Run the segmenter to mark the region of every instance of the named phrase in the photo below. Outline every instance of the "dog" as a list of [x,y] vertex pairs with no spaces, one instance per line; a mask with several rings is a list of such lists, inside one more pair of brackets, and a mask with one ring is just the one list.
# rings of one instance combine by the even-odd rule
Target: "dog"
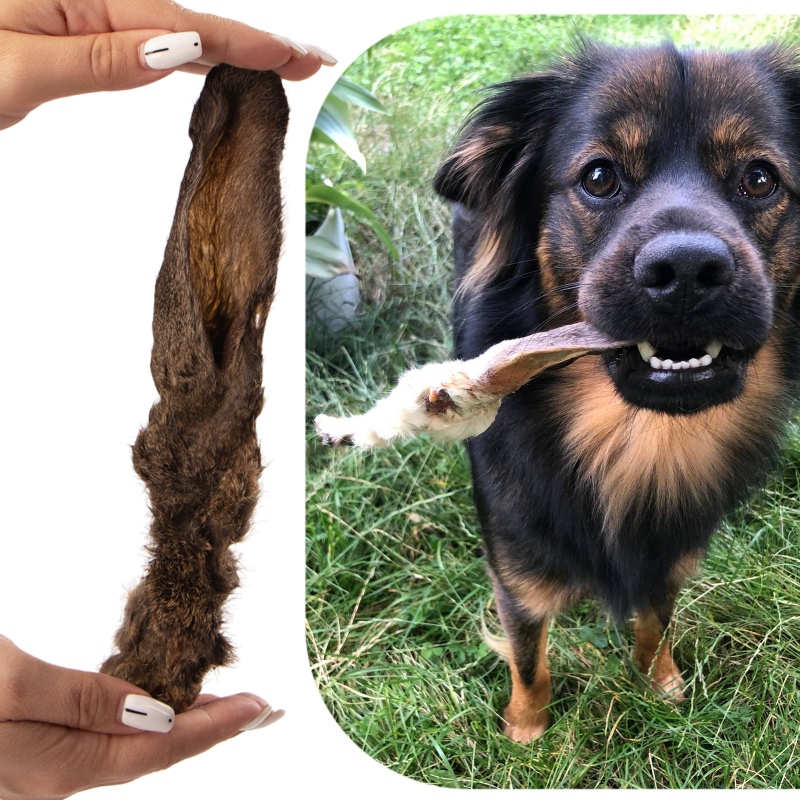
[[635,615],[634,661],[656,691],[680,701],[685,688],[666,635],[681,584],[696,569],[721,518],[748,496],[776,463],[800,377],[800,204],[800,70],[796,54],[775,45],[747,52],[680,51],[671,44],[623,49],[583,41],[551,69],[504,83],[472,113],[435,177],[434,188],[454,205],[455,294],[453,320],[456,357],[469,360],[498,342],[584,320],[616,340],[639,343],[600,355],[587,356],[538,377],[504,400],[493,426],[468,442],[475,496],[498,613],[509,644],[512,694],[503,716],[505,734],[521,743],[539,738],[549,725],[550,678],[546,649],[548,620],[587,595],[602,600],[619,619]]

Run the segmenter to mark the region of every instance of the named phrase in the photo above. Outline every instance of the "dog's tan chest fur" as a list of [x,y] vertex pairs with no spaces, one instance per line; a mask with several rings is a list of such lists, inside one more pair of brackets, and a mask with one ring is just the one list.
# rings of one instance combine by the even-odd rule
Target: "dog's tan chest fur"
[[736,464],[731,461],[731,450],[747,441],[757,446],[757,438],[771,435],[764,419],[764,410],[780,404],[782,383],[775,346],[768,343],[756,357],[750,368],[743,395],[730,404],[714,407],[690,416],[673,416],[628,405],[617,394],[599,358],[591,356],[579,360],[562,370],[552,394],[552,410],[565,426],[564,442],[570,459],[584,479],[596,487],[598,496],[604,499],[605,531],[612,535],[619,530],[628,514],[638,511],[641,503],[654,502],[662,508],[692,500],[701,503],[712,498]]

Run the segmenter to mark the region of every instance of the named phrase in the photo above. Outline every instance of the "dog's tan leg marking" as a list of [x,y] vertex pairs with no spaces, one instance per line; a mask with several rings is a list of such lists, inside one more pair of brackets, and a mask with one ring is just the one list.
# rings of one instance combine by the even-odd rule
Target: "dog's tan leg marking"
[[512,682],[512,692],[510,701],[503,714],[503,732],[513,740],[522,743],[528,743],[542,736],[550,725],[550,714],[547,708],[551,698],[550,686],[551,678],[546,652],[547,642],[547,621],[543,620],[539,623],[540,631],[536,647],[535,662],[535,670],[532,681],[528,678],[521,675],[513,655],[510,663]]
[[666,628],[665,622],[656,611],[649,609],[638,614],[635,624],[635,636],[634,659],[641,672],[648,677],[650,686],[667,700],[676,703],[685,699],[683,690],[685,685],[683,678],[672,657],[669,638],[664,635]]
[[[550,725],[550,671],[546,653],[548,621],[570,601],[580,595],[578,591],[553,582],[515,574],[511,569],[501,569],[502,584],[496,574],[490,570],[499,617],[508,639],[508,652],[512,681],[512,692],[510,700],[503,714],[503,732],[513,740],[522,743],[528,743],[542,736]],[[496,554],[501,564],[509,564],[511,559],[499,548]]]
[[671,702],[680,702],[685,699],[684,690],[685,682],[672,657],[669,638],[664,635],[672,615],[676,597],[683,582],[697,571],[703,556],[703,549],[688,552],[676,562],[668,577],[669,597],[660,610],[646,609],[640,611],[635,622],[635,636],[634,659],[641,672],[648,677],[650,686]]

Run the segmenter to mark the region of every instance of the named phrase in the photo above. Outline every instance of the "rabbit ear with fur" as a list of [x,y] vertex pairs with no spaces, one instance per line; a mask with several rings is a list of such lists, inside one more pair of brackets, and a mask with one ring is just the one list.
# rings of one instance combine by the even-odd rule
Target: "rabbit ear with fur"
[[134,467],[148,488],[152,515],[148,566],[142,581],[129,595],[122,624],[115,638],[116,651],[100,669],[136,684],[181,712],[195,701],[208,670],[231,662],[233,649],[222,631],[224,601],[238,584],[236,563],[229,547],[244,537],[256,502],[261,465],[255,425],[263,403],[261,341],[273,293],[282,237],[282,208],[279,171],[289,113],[282,85],[275,73],[247,71],[223,65],[211,70],[190,121],[193,148],[181,187],[174,222],[156,285],[151,370],[160,398],[151,410],[148,425],[140,431],[133,449]]

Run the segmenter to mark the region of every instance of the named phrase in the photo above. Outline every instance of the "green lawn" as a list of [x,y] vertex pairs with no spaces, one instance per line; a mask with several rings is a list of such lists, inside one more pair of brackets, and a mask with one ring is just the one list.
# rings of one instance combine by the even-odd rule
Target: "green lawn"
[[[675,657],[690,685],[691,698],[679,708],[666,705],[645,689],[629,662],[632,630],[609,625],[603,608],[589,602],[558,618],[550,635],[554,725],[538,743],[523,747],[502,737],[497,722],[511,690],[508,669],[482,641],[482,627],[498,632],[474,509],[464,448],[417,442],[378,452],[329,451],[310,438],[308,508],[308,648],[314,675],[325,702],[347,734],[371,756],[400,773],[424,782],[461,788],[544,787],[800,788],[800,500],[800,433],[793,430],[783,466],[763,491],[721,529],[699,576],[682,592],[674,622]],[[400,252],[393,260],[369,229],[351,225],[351,243],[362,280],[364,308],[356,328],[331,336],[313,335],[308,364],[308,413],[363,412],[409,366],[449,355],[448,307],[451,281],[449,209],[432,195],[432,175],[465,114],[480,98],[483,86],[542,66],[579,33],[610,42],[650,42],[672,37],[681,45],[744,46],[775,37],[797,40],[800,28],[791,17],[631,17],[460,17],[421,23],[386,39],[357,61],[347,74],[372,89],[391,112],[385,116],[363,113],[356,128],[369,166],[365,177],[334,152],[315,149],[310,157],[319,169],[375,210]]]

